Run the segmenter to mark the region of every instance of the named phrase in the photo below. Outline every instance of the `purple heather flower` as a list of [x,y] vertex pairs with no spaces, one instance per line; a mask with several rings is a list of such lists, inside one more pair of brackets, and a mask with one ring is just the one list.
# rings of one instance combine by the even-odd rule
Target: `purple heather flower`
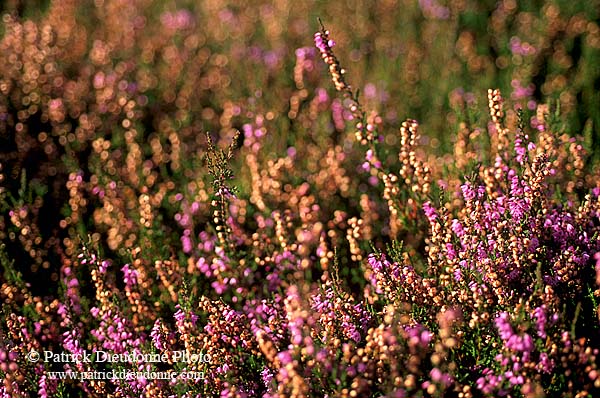
[[[317,32],[314,36],[314,41],[315,45],[319,50],[322,54],[326,54],[330,51],[330,47],[331,47],[323,38],[321,32]],[[328,41],[332,44],[335,44],[332,40]]]
[[409,346],[414,346],[412,347],[418,346],[422,348],[426,348],[431,341],[433,337],[433,333],[423,327],[422,325],[418,324],[419,325],[408,327],[405,329],[407,333],[408,337]]
[[525,160],[527,154],[527,150],[526,149],[522,144],[522,139],[520,138],[516,138],[514,144],[514,149],[516,154],[516,158],[515,158],[519,164],[523,164]]
[[165,350],[166,347],[161,335],[161,328],[162,322],[159,318],[155,322],[150,335],[152,339],[153,343],[156,348],[157,349],[161,351]]
[[210,270],[210,265],[203,256],[199,258],[196,264],[197,269],[202,273],[208,277],[212,276],[212,274]]
[[545,328],[547,320],[546,311],[546,306],[542,305],[541,307],[536,307],[532,316],[536,321],[537,335],[541,338],[546,338],[546,333]]
[[180,323],[184,321],[185,319],[185,314],[183,310],[181,308],[179,304],[177,304],[175,308],[177,310],[174,315],[175,320]]
[[424,203],[423,204],[423,209],[427,218],[429,219],[430,224],[434,224],[434,223],[437,219],[437,212],[435,208],[430,204],[432,203],[428,201]]
[[293,359],[289,351],[282,351],[277,354],[277,357],[281,364],[282,369],[283,368],[288,364],[292,363],[293,361]]
[[271,383],[273,379],[274,376],[272,372],[269,368],[265,367],[261,372],[261,376],[263,383],[265,386],[265,387],[269,388],[271,387]]
[[187,254],[191,252],[192,250],[192,242],[189,236],[189,230],[185,230],[183,235],[181,237],[182,246],[183,252]]
[[511,86],[513,87],[513,91],[511,95],[511,98],[516,101],[531,97],[535,90],[535,85],[531,83],[524,87],[518,79],[513,79],[511,82]]
[[470,183],[468,182],[467,182],[460,186],[465,200],[468,201],[474,200],[477,196],[477,194]]
[[138,275],[137,270],[131,268],[130,264],[125,264],[121,269],[123,273],[124,274],[123,279],[126,285],[126,286],[131,287],[139,282],[137,280]]
[[452,260],[456,258],[456,252],[453,245],[450,243],[446,243],[445,248],[446,246],[446,251],[448,258],[448,259]]
[[451,228],[455,235],[460,238],[465,235],[464,229],[462,225],[459,220],[455,219],[453,219],[451,223]]
[[46,374],[42,374],[38,381],[38,396],[41,398],[48,398],[48,391],[47,378]]
[[102,273],[106,273],[107,268],[111,265],[110,261],[106,260],[105,260],[101,262],[99,266],[99,272]]
[[541,352],[540,355],[537,367],[543,372],[549,374],[553,371],[554,367],[554,361],[550,358],[546,352]]
[[512,327],[508,321],[508,312],[502,312],[495,318],[495,324],[500,334],[501,339],[507,341],[513,334]]

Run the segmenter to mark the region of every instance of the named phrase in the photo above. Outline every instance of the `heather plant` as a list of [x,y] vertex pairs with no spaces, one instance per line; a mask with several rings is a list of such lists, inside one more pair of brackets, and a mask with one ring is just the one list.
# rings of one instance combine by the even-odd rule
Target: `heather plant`
[[[490,126],[493,165],[485,168],[480,165],[471,179],[461,184],[462,204],[451,217],[452,203],[420,202],[430,227],[425,250],[427,254],[422,263],[394,248],[391,261],[382,253],[370,255],[366,276],[371,282],[376,299],[383,294],[384,301],[407,306],[413,322],[434,330],[441,314],[458,309],[464,320],[464,329],[457,332],[458,340],[452,337],[451,352],[458,354],[462,363],[457,375],[471,387],[474,383],[483,394],[506,394],[516,389],[525,394],[533,393],[542,373],[552,374],[559,362],[565,369],[558,378],[554,372],[551,386],[543,386],[545,392],[583,389],[576,394],[587,394],[596,381],[595,358],[599,348],[593,344],[598,334],[595,297],[594,267],[591,254],[598,250],[597,223],[588,211],[597,214],[598,198],[596,194],[587,194],[578,204],[555,202],[556,190],[546,182],[548,176],[561,173],[552,167],[568,156],[572,163],[562,170],[575,171],[581,169],[582,145],[567,147],[573,155],[558,155],[546,134],[540,134],[536,145],[523,130],[522,113],[518,114],[519,123],[513,137],[504,125],[503,101],[499,90],[489,90],[489,105],[492,122]],[[352,97],[349,110],[358,109],[358,100],[342,77],[343,71],[332,50],[334,43],[329,37],[329,32],[323,29],[315,35],[315,42],[330,70],[337,89]],[[588,377],[571,379],[570,362],[565,354],[571,349],[573,339],[580,344],[575,350],[588,352],[578,360]],[[473,367],[481,367],[481,376],[474,382],[467,379]],[[552,339],[546,332],[559,323],[563,322]],[[551,359],[551,347],[561,347],[561,355]],[[585,320],[579,318],[584,305],[592,317]],[[357,138],[362,140],[360,118],[357,124]],[[494,359],[489,365],[478,359],[483,356]],[[548,131],[543,122],[538,125],[539,132]],[[568,184],[571,192],[581,181]],[[511,320],[519,327],[520,332],[515,332]],[[387,186],[391,174],[381,181]],[[419,164],[414,155],[410,158],[414,164]],[[569,179],[569,172],[558,179]],[[534,376],[521,369],[532,369]],[[470,359],[464,348],[475,356]],[[585,220],[585,226],[574,220]]]
[[[592,137],[597,137],[595,80],[598,43],[597,9],[548,0],[540,9],[513,2],[378,2],[367,7],[344,3],[252,2],[242,7],[233,2],[169,3],[107,0],[91,2],[50,2],[46,11],[26,18],[27,4],[4,15],[1,48],[7,62],[0,64],[0,245],[2,315],[0,334],[1,396],[228,397],[554,397],[594,397],[600,393],[598,373],[600,187]],[[322,23],[310,46],[310,22],[318,11],[344,46],[338,46]],[[322,77],[330,76],[335,94]],[[487,92],[488,111],[481,103]]]

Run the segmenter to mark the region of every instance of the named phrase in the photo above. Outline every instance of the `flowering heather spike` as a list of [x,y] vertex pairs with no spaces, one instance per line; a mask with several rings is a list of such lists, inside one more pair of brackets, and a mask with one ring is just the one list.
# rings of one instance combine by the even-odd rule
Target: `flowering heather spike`
[[230,168],[229,163],[233,156],[234,149],[237,145],[241,133],[237,131],[228,149],[227,154],[221,149],[216,148],[209,133],[206,133],[208,148],[206,159],[208,169],[213,179],[213,186],[215,198],[211,203],[214,208],[213,215],[213,219],[219,242],[222,248],[228,251],[231,255],[235,254],[235,242],[231,239],[232,231],[232,225],[233,220],[229,215],[229,205],[230,200],[235,198],[233,189],[228,186],[228,180],[233,179],[233,173]]
[[400,171],[400,175],[404,180],[405,184],[410,187],[411,191],[419,194],[426,198],[430,191],[431,175],[430,167],[424,162],[418,159],[415,148],[420,138],[418,131],[418,121],[410,119],[402,123],[400,132],[401,140],[401,149],[399,155],[399,160],[402,165]]
[[[337,91],[341,91],[348,100],[345,104],[352,115],[351,119],[355,121],[355,126],[356,130],[355,135],[357,140],[363,145],[372,144],[380,139],[376,130],[376,125],[371,121],[367,120],[367,116],[358,98],[358,91],[354,93],[350,85],[344,80],[345,71],[340,64],[332,49],[335,44],[330,38],[328,29],[327,31],[321,23],[322,28],[320,32],[315,33],[314,38],[315,45],[320,52],[322,59],[328,66],[332,80]],[[377,171],[376,162],[372,163]]]
[[329,31],[324,29],[319,32],[315,33],[314,38],[315,45],[320,52],[321,56],[325,63],[329,65],[329,71],[332,77],[336,90],[341,91],[351,92],[351,87],[345,82],[344,78],[345,70],[340,67],[339,62],[333,53],[332,48],[336,44],[329,36]]
[[496,154],[504,158],[507,156],[503,153],[507,149],[508,143],[507,133],[508,135],[508,129],[504,127],[504,119],[505,115],[503,107],[504,100],[499,89],[488,89],[488,105],[491,118],[495,129],[494,134],[492,137],[492,141],[495,145]]

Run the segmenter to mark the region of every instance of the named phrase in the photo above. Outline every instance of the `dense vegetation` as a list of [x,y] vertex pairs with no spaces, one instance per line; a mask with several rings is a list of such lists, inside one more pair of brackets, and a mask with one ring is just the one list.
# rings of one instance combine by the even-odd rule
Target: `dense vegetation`
[[563,1],[469,1],[286,2],[230,1],[71,0],[44,2],[11,1],[3,5],[0,46],[0,294],[0,351],[1,397],[599,397],[600,187],[598,164],[600,124],[600,3]]

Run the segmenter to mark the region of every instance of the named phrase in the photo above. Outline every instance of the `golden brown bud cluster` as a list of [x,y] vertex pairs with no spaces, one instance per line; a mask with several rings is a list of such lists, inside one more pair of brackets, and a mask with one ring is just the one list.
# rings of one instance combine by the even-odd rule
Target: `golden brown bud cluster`
[[508,130],[504,126],[504,119],[505,115],[503,107],[503,103],[504,101],[501,93],[499,89],[488,89],[488,105],[491,118],[495,128],[495,133],[492,137],[494,143],[493,147],[497,148],[497,154],[502,156],[504,151],[508,149],[508,137],[507,139]]
[[399,160],[402,165],[399,174],[411,191],[423,198],[427,196],[430,190],[431,178],[431,171],[429,165],[418,158],[415,148],[420,138],[418,131],[418,121],[410,119],[402,123],[400,131],[401,143],[401,149],[399,155]]

